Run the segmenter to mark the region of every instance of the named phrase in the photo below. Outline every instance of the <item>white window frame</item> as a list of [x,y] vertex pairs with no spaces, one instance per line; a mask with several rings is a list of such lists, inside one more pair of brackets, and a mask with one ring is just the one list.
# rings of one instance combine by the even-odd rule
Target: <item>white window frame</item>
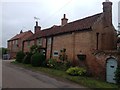
[[15,42],[16,46],[18,44],[18,40],[16,40]]
[[42,38],[38,38],[40,39],[37,39],[37,45],[42,45]]
[[47,43],[50,44],[51,44],[52,38],[50,37],[48,38],[47,39]]
[[[53,53],[53,57],[54,56],[59,56],[59,53],[56,49]],[[56,54],[57,52],[57,55]]]
[[44,56],[46,52],[45,50],[42,51],[43,53]]
[[12,42],[13,46],[15,43],[14,39]]

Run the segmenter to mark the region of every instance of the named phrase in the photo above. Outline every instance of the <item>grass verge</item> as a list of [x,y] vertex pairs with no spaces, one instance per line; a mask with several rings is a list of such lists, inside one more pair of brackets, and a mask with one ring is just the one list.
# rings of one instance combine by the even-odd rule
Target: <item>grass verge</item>
[[32,65],[30,64],[24,64],[13,61],[12,64],[18,65],[24,68],[29,69],[34,71],[38,71],[39,73],[39,71],[47,74],[48,75],[60,78],[66,79],[74,82],[78,84],[82,85],[86,87],[94,89],[92,88],[104,88],[102,89],[109,88],[110,89],[111,88],[120,90],[116,84],[112,84],[99,80],[98,80],[88,77],[84,76],[86,77],[78,76],[72,76],[68,75],[65,71],[62,71],[54,69],[42,67],[32,67]]

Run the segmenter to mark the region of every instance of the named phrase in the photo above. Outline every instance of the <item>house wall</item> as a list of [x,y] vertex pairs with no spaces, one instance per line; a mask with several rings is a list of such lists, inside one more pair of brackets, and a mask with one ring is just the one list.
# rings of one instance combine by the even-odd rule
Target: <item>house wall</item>
[[96,21],[92,28],[93,30],[92,41],[94,41],[94,42],[93,45],[91,46],[96,47],[96,44],[94,44],[95,43],[97,43],[95,39],[96,37],[96,33],[99,33],[99,37],[97,38],[99,38],[98,43],[99,44],[98,47],[99,50],[115,50],[117,45],[116,43],[117,41],[117,36],[116,38],[117,34],[114,27],[112,26],[114,25],[106,26],[108,27],[104,26],[104,22],[103,24],[104,20],[104,15],[103,15],[98,19],[97,23]]
[[[30,52],[30,47],[34,45],[35,45],[35,41],[33,40],[30,41],[25,41],[24,44],[24,46],[23,51],[26,52]],[[29,42],[29,44],[28,46],[28,42]]]
[[[106,61],[108,56],[110,56],[111,50],[112,51],[116,50],[117,46],[116,43],[117,39],[116,35],[117,36],[116,32],[113,26],[114,25],[112,25],[105,27],[103,21],[104,23],[104,19],[103,14],[95,23],[92,28],[93,32],[92,33],[92,41],[91,39],[92,43],[91,41],[92,46],[91,47],[91,51],[87,57],[87,65],[90,72],[95,76],[101,78],[105,80],[106,68]],[[98,50],[96,50],[96,46],[97,42],[96,37],[96,33],[99,33],[98,40]],[[110,53],[109,52],[109,54],[105,54],[105,52],[103,55],[104,50],[105,51],[109,51]],[[114,56],[117,57],[118,57],[118,55]],[[97,52],[102,51],[99,53]]]
[[[21,38],[15,39],[15,40],[10,40],[10,41],[8,41],[8,49],[9,49],[10,56],[11,58],[15,58],[18,51],[22,51],[22,48],[23,48],[23,40],[27,39],[29,37],[34,34],[31,31],[25,32],[26,34],[23,37],[20,37]],[[16,41],[17,40],[17,43],[15,43]],[[23,33],[24,33],[24,32]]]
[[[112,25],[107,27],[104,27],[103,20],[103,16],[101,16],[92,27],[92,31],[76,32],[71,33],[62,35],[56,36],[53,37],[52,56],[52,58],[59,59],[59,56],[55,56],[53,55],[54,51],[58,51],[60,54],[60,50],[64,48],[66,49],[66,53],[68,56],[68,60],[71,60],[74,64],[79,66],[83,66],[87,68],[91,74],[97,77],[99,77],[103,79],[105,79],[106,67],[105,69],[106,62],[107,58],[106,60],[107,55],[105,56],[101,56],[101,60],[96,56],[94,55],[97,48],[97,38],[96,33],[99,33],[98,40],[98,51],[101,50],[99,51],[111,50],[115,50],[116,48],[116,42],[117,38],[116,37],[116,33],[114,27]],[[79,54],[80,53],[85,54],[87,56],[85,61],[81,61],[77,58],[77,54]],[[51,47],[49,44],[47,51],[47,58],[49,58],[51,48],[50,50],[50,46]],[[100,75],[103,74],[102,76]]]
[[[112,9],[112,3],[110,2],[106,2],[102,4],[104,5],[103,9],[103,13],[99,19],[95,22],[93,26],[92,26],[90,31],[79,31],[75,32],[67,33],[60,35],[58,35],[50,37],[43,38],[43,47],[47,48],[46,49],[46,59],[53,58],[59,60],[60,49],[61,51],[64,47],[66,49],[66,53],[68,57],[68,60],[71,60],[75,66],[76,65],[85,67],[88,69],[89,73],[97,77],[99,77],[103,79],[105,79],[106,67],[106,62],[108,55],[109,57],[112,53],[109,51],[117,49],[116,48],[116,44],[117,38],[116,32],[112,24],[112,12],[111,7]],[[86,55],[86,60],[82,61],[79,60],[77,56],[77,54],[79,54],[81,53]],[[51,44],[48,44],[48,38],[51,38],[52,40]],[[58,51],[58,56],[54,56],[54,51]],[[107,50],[111,53],[109,54],[104,53],[103,52]],[[115,57],[118,57],[116,54]],[[98,32],[98,37],[97,35]],[[25,51],[27,50],[26,48]],[[25,46],[27,46],[26,44]]]

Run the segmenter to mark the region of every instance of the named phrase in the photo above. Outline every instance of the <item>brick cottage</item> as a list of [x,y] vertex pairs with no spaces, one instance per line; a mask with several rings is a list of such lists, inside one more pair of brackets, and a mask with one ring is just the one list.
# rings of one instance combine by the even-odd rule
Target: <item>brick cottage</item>
[[34,34],[29,30],[25,32],[24,32],[21,30],[19,34],[15,35],[14,37],[9,40],[8,41],[8,47],[10,55],[11,58],[15,58],[16,57],[16,53],[19,51],[22,51],[23,43],[23,41],[32,35]]
[[[49,28],[43,30],[42,31],[40,26],[39,26],[37,21],[36,20],[36,25],[34,28],[34,34],[23,41],[23,51],[25,52],[29,52],[32,45],[40,45],[43,49],[44,54],[45,52],[46,60],[52,58],[59,59],[60,50],[64,49],[65,48],[66,49],[66,53],[68,57],[68,60],[72,60],[70,61],[75,65],[86,67],[91,74],[97,77],[99,77],[103,79],[106,79],[107,69],[107,61],[109,61],[109,59],[115,59],[115,62],[116,60],[118,65],[119,61],[119,53],[116,48],[117,46],[117,34],[115,29],[112,23],[112,2],[108,1],[104,2],[103,3],[103,12],[81,19],[71,22],[68,23],[68,18],[67,20],[65,13],[64,16],[61,20],[61,25],[57,26],[58,25],[55,25]],[[85,59],[83,60],[79,60],[78,56],[85,56]]]

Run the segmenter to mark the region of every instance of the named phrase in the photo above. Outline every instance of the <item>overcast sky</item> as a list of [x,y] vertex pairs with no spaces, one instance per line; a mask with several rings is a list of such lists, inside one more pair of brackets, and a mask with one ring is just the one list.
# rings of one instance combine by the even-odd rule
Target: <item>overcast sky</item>
[[[40,18],[39,23],[39,25],[43,28],[41,29],[52,27],[50,26],[56,25],[60,25],[61,23],[61,19],[63,16],[63,14],[66,14],[66,17],[70,20],[67,22],[71,22],[76,20],[79,19],[99,13],[103,12],[102,7],[103,9],[102,2],[106,1],[104,0],[2,0],[2,4],[1,2],[0,7],[2,10],[2,15],[0,12],[0,18],[2,18],[2,21],[0,21],[0,27],[2,30],[2,45],[3,47],[7,47],[7,40],[8,40],[20,32],[20,30],[26,31],[29,30],[34,31],[34,27],[35,23],[34,17],[36,17]],[[118,24],[118,1],[120,0],[109,0],[113,2],[113,23],[116,29],[119,29],[117,28]],[[1,39],[0,41],[1,44]],[[1,34],[0,37],[1,38]]]

